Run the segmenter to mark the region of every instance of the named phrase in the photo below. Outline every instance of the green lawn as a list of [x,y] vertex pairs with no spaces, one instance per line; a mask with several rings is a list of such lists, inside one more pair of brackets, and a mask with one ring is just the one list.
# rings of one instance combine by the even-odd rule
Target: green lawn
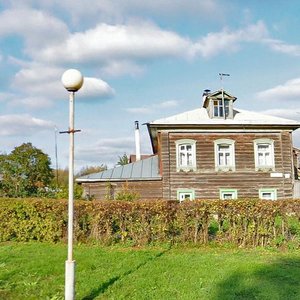
[[[248,250],[207,247],[208,248],[178,247],[146,247],[141,249],[125,247],[105,247],[81,245],[75,248],[74,255],[77,263],[76,278],[76,299],[273,299],[300,299],[300,254],[296,251],[282,252],[274,250]],[[0,299],[63,299],[64,291],[64,264],[67,252],[66,245],[59,244],[55,245],[43,243],[1,243],[0,248]]]

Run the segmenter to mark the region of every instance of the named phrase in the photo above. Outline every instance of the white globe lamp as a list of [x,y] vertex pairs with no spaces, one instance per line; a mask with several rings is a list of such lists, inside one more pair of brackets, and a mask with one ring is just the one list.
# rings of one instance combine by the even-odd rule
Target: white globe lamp
[[84,79],[82,75],[78,70],[74,69],[69,69],[63,73],[61,80],[63,84],[63,85],[67,90],[71,92],[75,92],[79,90],[82,86],[84,81]]

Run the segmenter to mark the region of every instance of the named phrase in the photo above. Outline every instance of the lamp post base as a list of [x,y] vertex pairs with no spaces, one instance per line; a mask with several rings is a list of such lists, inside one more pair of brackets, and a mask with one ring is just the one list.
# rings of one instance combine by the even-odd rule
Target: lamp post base
[[66,261],[65,264],[65,300],[74,300],[75,298],[75,269],[76,265],[75,261]]

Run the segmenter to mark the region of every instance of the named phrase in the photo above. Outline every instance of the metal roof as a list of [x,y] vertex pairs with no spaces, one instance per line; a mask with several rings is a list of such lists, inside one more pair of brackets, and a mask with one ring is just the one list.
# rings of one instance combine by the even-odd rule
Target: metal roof
[[295,127],[300,127],[300,123],[298,121],[267,115],[261,114],[256,112],[248,111],[240,109],[234,109],[234,114],[233,119],[227,118],[226,119],[220,118],[210,118],[208,114],[206,109],[202,107],[197,109],[178,114],[173,116],[160,119],[150,122],[149,125],[201,125],[265,125],[283,125]]
[[161,180],[161,176],[158,169],[158,156],[156,155],[145,159],[141,160],[122,166],[118,166],[114,168],[100,172],[87,175],[76,179],[77,182],[88,182],[109,181],[124,181],[129,180],[127,181],[142,180]]

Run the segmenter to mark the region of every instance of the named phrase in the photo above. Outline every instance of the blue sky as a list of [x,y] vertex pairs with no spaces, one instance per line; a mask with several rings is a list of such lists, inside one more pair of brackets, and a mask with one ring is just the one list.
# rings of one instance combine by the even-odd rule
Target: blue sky
[[[300,121],[300,40],[299,36],[300,20],[300,1],[274,1],[168,0],[152,1],[130,0],[97,0],[93,1],[75,0],[1,0],[0,5],[0,123],[1,153],[7,153],[24,142],[30,142],[50,155],[55,166],[55,126],[60,130],[66,130],[68,126],[68,96],[61,83],[60,78],[66,69],[75,68],[81,71],[85,78],[84,87],[76,94],[75,123],[77,128],[83,130],[75,136],[75,162],[77,171],[84,166],[105,164],[112,167],[123,153],[134,153],[134,121],[138,120],[143,123],[196,108],[201,105],[203,90],[208,88],[214,91],[221,88],[219,72],[229,73],[230,77],[224,78],[224,88],[239,99],[235,103],[238,108],[257,111]],[[68,167],[68,135],[57,135],[59,168]],[[151,153],[150,143],[145,126],[141,126],[142,144],[142,153]],[[297,130],[294,134],[294,144],[300,147],[300,135]]]

